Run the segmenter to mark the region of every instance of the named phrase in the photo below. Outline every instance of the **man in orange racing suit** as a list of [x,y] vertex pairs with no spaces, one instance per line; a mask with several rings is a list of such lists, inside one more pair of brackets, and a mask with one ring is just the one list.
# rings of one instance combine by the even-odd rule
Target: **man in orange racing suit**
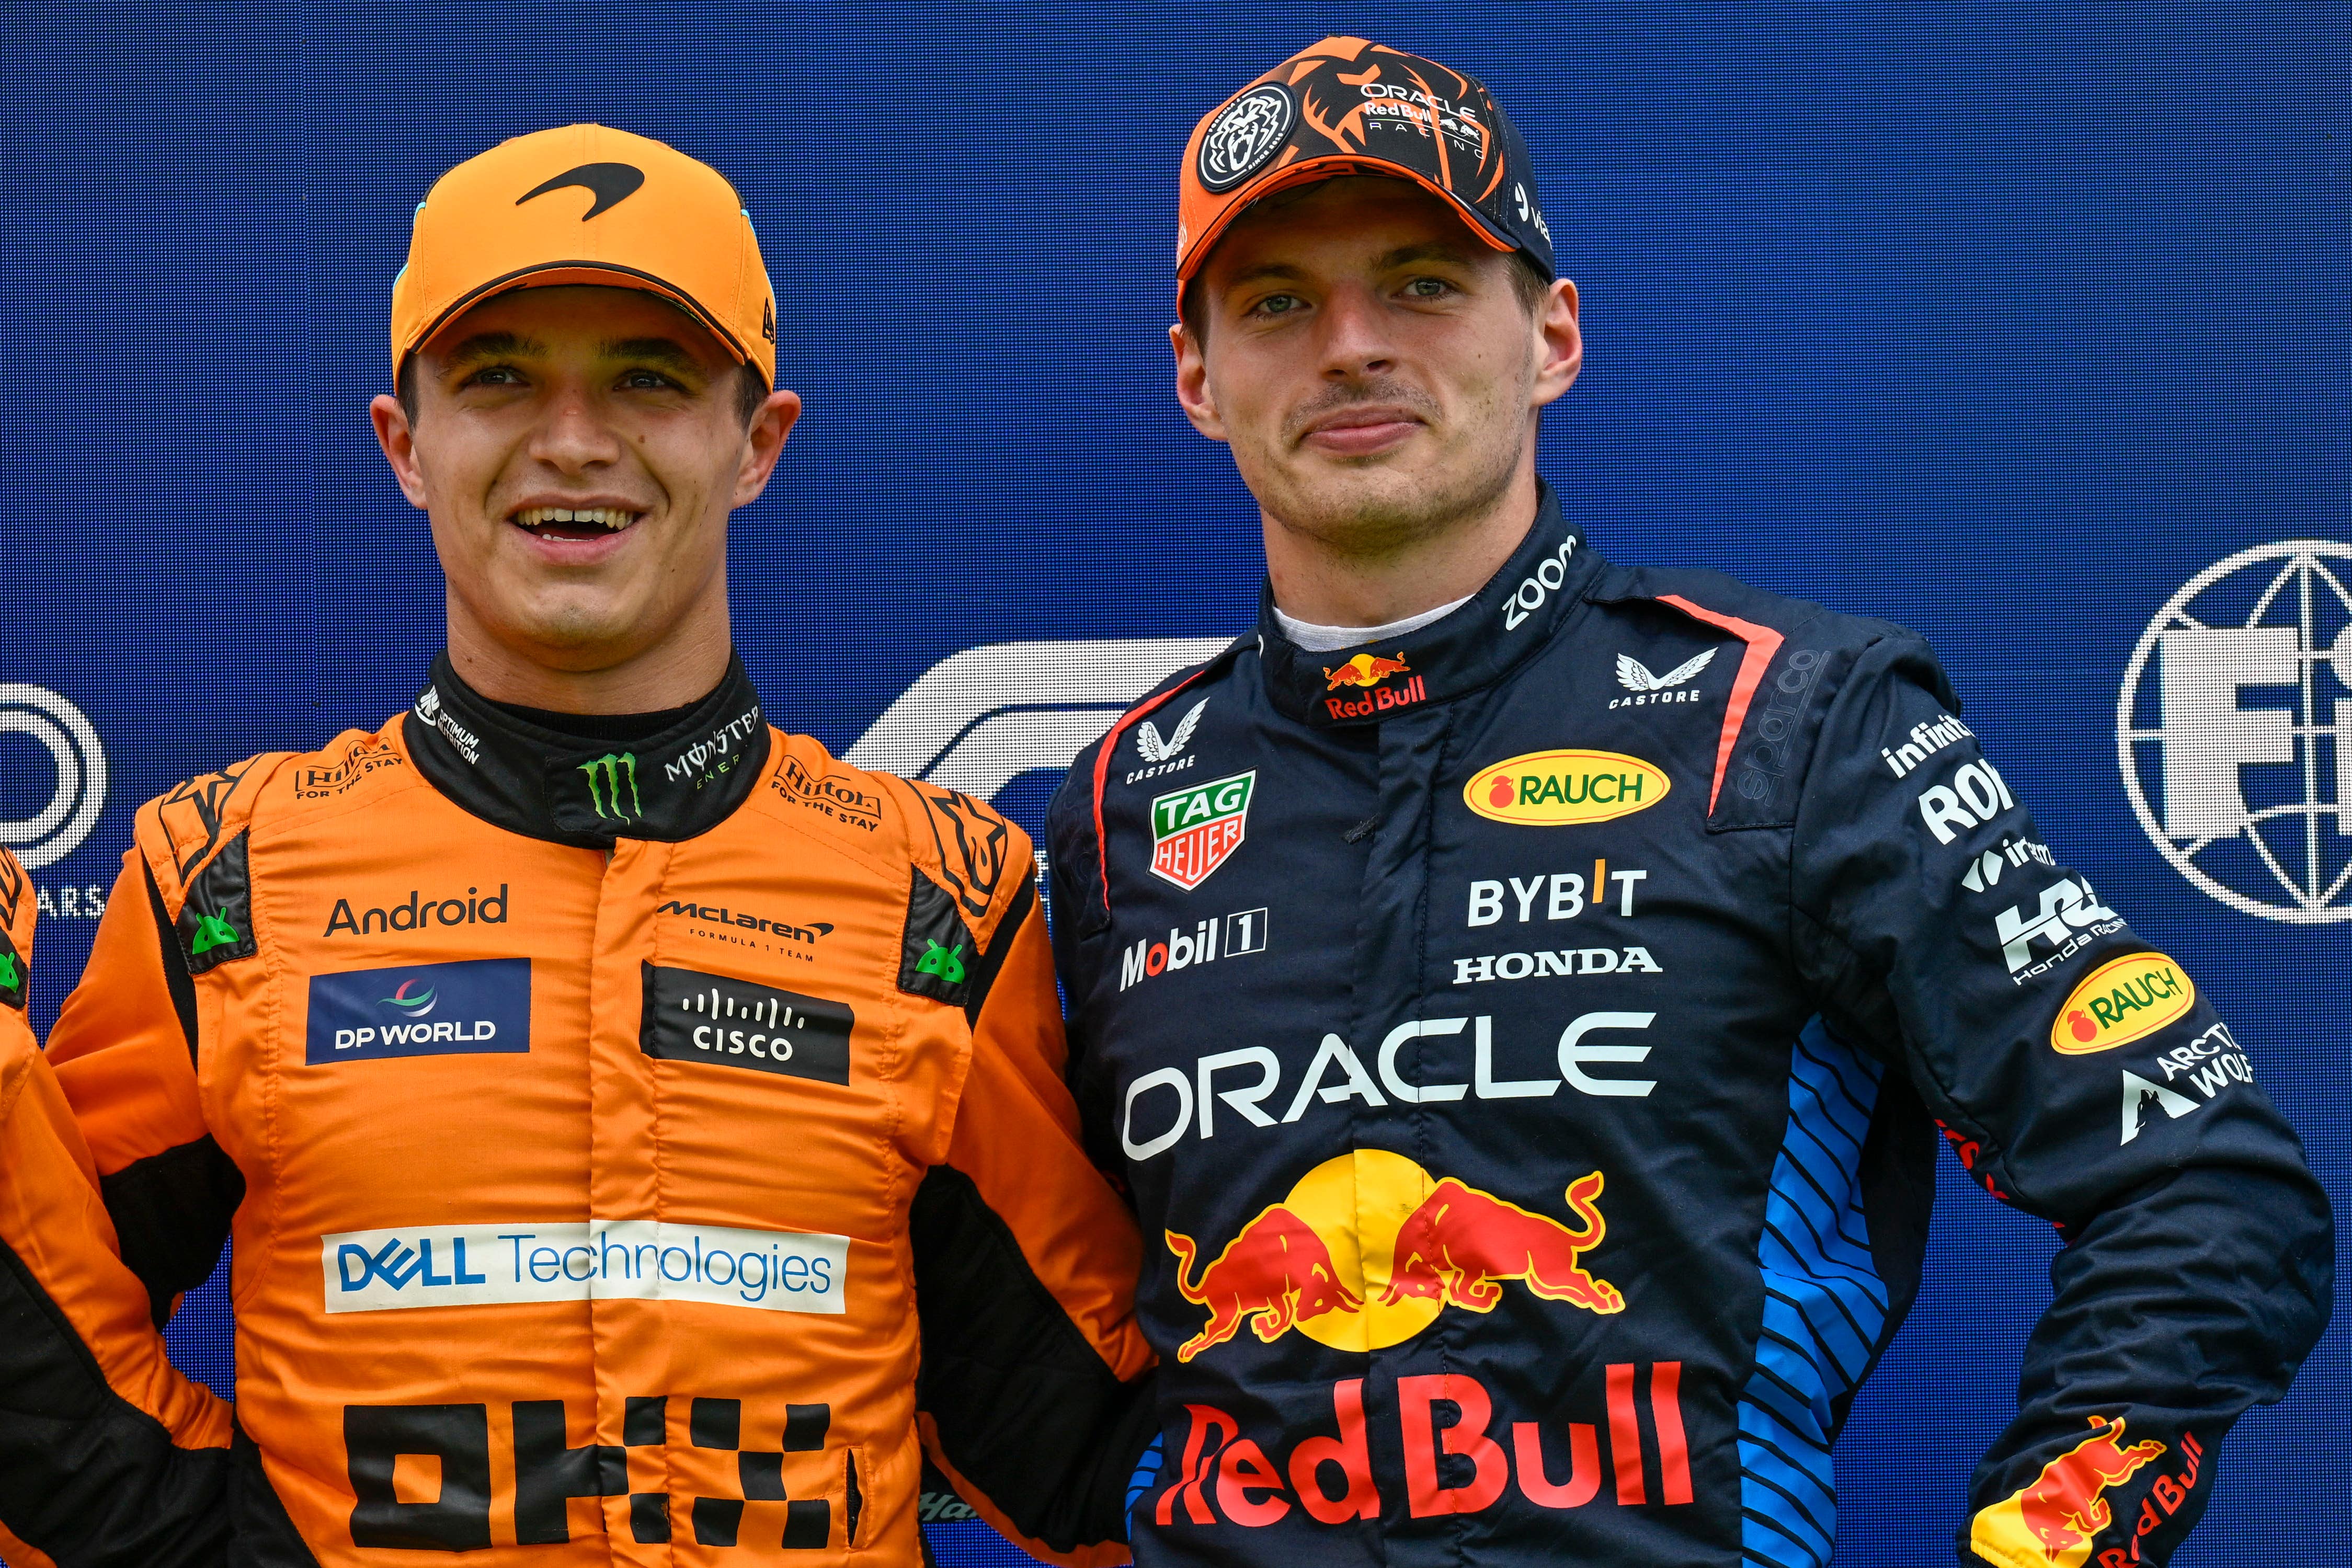
[[147,1320],[148,1291],[114,1252],[96,1169],[55,1076],[26,1019],[37,898],[20,863],[0,848],[0,1507],[13,1529],[0,1528],[0,1556],[16,1568],[58,1568],[44,1545],[72,1552],[62,1561],[169,1567],[218,1561],[217,1530],[186,1528],[217,1513],[231,1425],[222,1403],[173,1371]]
[[[813,740],[772,730],[730,638],[725,570],[727,514],[761,494],[800,406],[774,383],[773,298],[749,218],[724,178],[656,141],[578,125],[513,140],[450,171],[423,204],[392,307],[396,396],[374,401],[375,431],[404,495],[426,514],[447,581],[448,643],[411,712],[308,753],[268,753],[192,779],[144,807],[90,964],[49,1045],[129,1264],[163,1317],[233,1237],[238,1394],[227,1527],[233,1564],[379,1563],[384,1550],[474,1552],[485,1565],[920,1560],[916,1505],[926,1451],[998,1528],[1066,1563],[1124,1561],[1121,1490],[1148,1425],[1148,1351],[1130,1319],[1139,1251],[1130,1219],[1080,1150],[1047,946],[1023,832],[963,795],[843,767]],[[0,1489],[1,1522],[88,1562],[39,1495],[71,1479],[64,1458]],[[102,1368],[152,1348],[150,1323],[75,1322]],[[183,1448],[221,1441],[227,1423],[178,1395],[154,1412]]]

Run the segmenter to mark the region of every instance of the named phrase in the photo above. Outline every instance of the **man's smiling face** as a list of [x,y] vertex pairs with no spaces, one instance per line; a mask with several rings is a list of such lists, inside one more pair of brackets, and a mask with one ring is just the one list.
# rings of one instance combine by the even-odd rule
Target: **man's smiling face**
[[453,624],[462,617],[497,643],[551,668],[585,671],[610,668],[661,643],[683,623],[715,607],[724,624],[726,517],[761,489],[799,406],[790,393],[772,394],[747,427],[739,396],[739,363],[710,332],[656,295],[624,287],[570,286],[515,289],[472,308],[430,339],[415,356],[413,419],[389,399],[378,400],[377,428],[410,501],[425,508],[449,586]]
[[1175,336],[1180,401],[1202,433],[1230,444],[1240,474],[1270,517],[1341,549],[1388,549],[1494,502],[1527,459],[1537,410],[1565,390],[1575,365],[1547,348],[1546,319],[1573,344],[1573,307],[1558,286],[1531,309],[1514,284],[1512,258],[1483,243],[1444,200],[1403,180],[1341,176],[1267,199],[1233,223],[1190,286],[1196,296]]

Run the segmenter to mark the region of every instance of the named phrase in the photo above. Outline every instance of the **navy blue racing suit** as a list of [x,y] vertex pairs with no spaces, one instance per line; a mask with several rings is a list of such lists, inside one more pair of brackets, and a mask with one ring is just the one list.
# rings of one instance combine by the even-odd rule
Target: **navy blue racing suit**
[[1135,1476],[1130,1521],[1138,1563],[1603,1563],[1827,1565],[1836,1528],[1831,1448],[1855,1391],[1917,1293],[1939,1128],[1988,1191],[2060,1227],[2054,1300],[2026,1347],[2019,1412],[1975,1472],[1959,1560],[2020,1568],[2163,1563],[2203,1511],[2221,1438],[2245,1407],[2278,1398],[2327,1318],[2333,1236],[2326,1197],[2228,1029],[2178,964],[2147,946],[2053,852],[1976,740],[1928,647],[1905,629],[1755,591],[1715,573],[1615,566],[1577,537],[1549,494],[1509,563],[1466,605],[1394,643],[1318,655],[1285,640],[1268,606],[1256,636],[1168,681],[1079,758],[1050,812],[1053,904],[1079,1101],[1097,1159],[1124,1180],[1149,1241],[1139,1305],[1161,1363],[1161,1438]]

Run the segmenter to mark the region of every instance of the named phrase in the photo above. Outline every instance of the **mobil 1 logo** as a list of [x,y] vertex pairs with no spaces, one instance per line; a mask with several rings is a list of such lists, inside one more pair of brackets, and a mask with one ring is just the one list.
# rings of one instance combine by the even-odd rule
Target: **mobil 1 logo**
[[734,977],[647,963],[643,967],[645,988],[641,1031],[642,1052],[649,1058],[734,1067],[845,1085],[848,1082],[854,1010],[845,1004]]
[[310,977],[305,1061],[310,1066],[388,1058],[486,1053],[524,1053],[530,1051],[530,961],[526,958],[496,958],[370,969],[313,976]]
[[1147,979],[1221,958],[1264,952],[1267,945],[1267,909],[1260,908],[1200,920],[1192,928],[1171,927],[1163,942],[1146,937],[1121,951],[1120,990]]

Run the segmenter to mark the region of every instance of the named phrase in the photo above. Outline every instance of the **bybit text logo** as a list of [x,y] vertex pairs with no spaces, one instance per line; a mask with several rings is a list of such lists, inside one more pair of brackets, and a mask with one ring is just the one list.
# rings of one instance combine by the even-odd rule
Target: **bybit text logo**
[[[642,816],[642,805],[637,794],[635,759],[633,753],[609,754],[579,765],[579,768],[587,778],[592,805],[599,818],[608,817],[625,821]],[[625,784],[627,792],[625,805],[621,790]]]
[[2218,561],[2185,584],[2149,623],[2127,664],[2117,707],[2118,759],[2127,796],[2150,840],[2192,883],[2234,909],[2288,923],[2323,923],[2352,918],[2352,798],[2346,792],[2352,745],[2352,546],[2326,540],[2291,540],[2258,547]]

